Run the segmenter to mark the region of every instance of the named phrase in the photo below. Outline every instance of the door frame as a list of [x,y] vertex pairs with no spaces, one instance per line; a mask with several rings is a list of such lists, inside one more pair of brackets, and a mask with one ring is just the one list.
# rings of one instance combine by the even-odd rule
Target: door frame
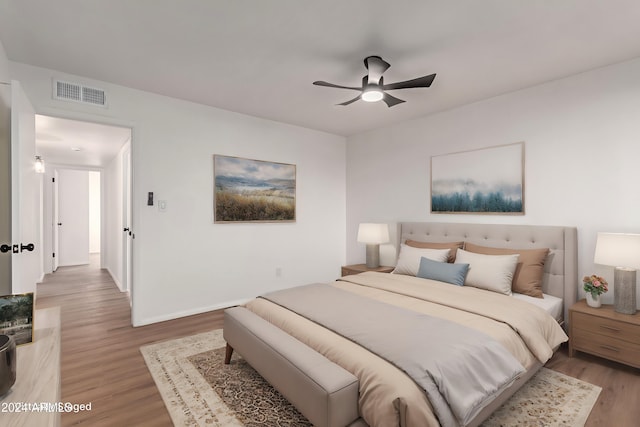
[[[139,212],[134,202],[137,196],[137,191],[135,187],[135,160],[137,157],[137,147],[136,140],[138,132],[138,126],[136,122],[76,111],[62,111],[59,109],[48,107],[36,108],[36,114],[46,116],[63,119],[73,120],[105,125],[121,127],[130,129],[129,151],[130,153],[130,179],[131,183],[130,192],[131,220],[131,227],[135,227],[139,222]],[[102,172],[101,187],[101,255],[100,264],[104,266],[105,240],[106,231],[104,218],[106,193],[105,188],[104,170],[101,168],[91,168],[85,167],[86,170],[97,170]],[[135,282],[137,278],[135,270],[137,255],[136,246],[132,242],[130,257],[130,281],[128,288],[130,302],[132,313],[132,320],[134,317],[133,313],[136,309],[135,298]],[[73,166],[63,165],[51,165],[67,168],[73,168]]]
[[[59,264],[62,257],[62,250],[59,245],[60,241],[60,227],[56,226],[62,221],[62,228],[69,227],[73,228],[75,226],[69,224],[69,210],[73,211],[74,204],[67,201],[63,198],[64,217],[60,218],[60,195],[59,193],[60,183],[65,184],[65,171],[75,171],[86,174],[87,184],[87,192],[82,196],[86,197],[87,209],[89,204],[90,190],[88,186],[89,172],[99,172],[102,176],[102,169],[100,168],[77,166],[57,165],[53,165],[55,178],[54,189],[56,186],[59,194],[52,194],[52,210],[53,218],[51,222],[51,231],[54,236],[57,234],[57,238],[58,247],[55,246],[56,241],[52,242],[54,255],[52,265]],[[85,265],[90,263],[89,248],[90,231],[89,227],[89,212],[87,212],[87,221],[86,240],[77,241],[74,238],[74,249],[69,250],[72,252],[78,244],[86,245],[86,258],[79,261],[77,252],[72,258],[75,263],[68,263],[69,259],[68,253],[69,248],[65,248],[66,262],[63,266]],[[102,239],[103,228],[100,224],[100,236]],[[68,235],[64,238],[64,242],[69,243]],[[58,217],[56,221],[56,206],[58,209]],[[62,172],[63,178],[59,179],[60,172]],[[80,256],[84,258],[84,250]],[[101,208],[103,202],[101,193]],[[101,215],[101,222],[102,224],[103,219]],[[68,189],[67,186],[62,188]]]

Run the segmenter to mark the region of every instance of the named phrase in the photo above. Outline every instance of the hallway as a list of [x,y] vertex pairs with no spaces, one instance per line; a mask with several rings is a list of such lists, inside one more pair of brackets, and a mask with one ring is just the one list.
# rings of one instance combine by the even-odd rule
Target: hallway
[[218,311],[136,328],[132,328],[129,302],[126,294],[121,293],[106,270],[99,269],[99,256],[93,255],[89,266],[60,267],[55,273],[46,275],[44,281],[37,286],[36,309],[57,306],[61,306],[61,401],[75,403],[92,403],[92,411],[62,414],[62,426],[78,425],[95,426],[172,426],[171,421],[139,350],[140,346],[149,343],[198,333],[222,327],[222,312]]

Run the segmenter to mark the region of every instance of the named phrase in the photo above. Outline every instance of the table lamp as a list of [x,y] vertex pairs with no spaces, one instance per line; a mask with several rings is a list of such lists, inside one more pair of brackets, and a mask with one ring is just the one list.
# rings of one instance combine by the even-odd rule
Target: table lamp
[[366,244],[366,264],[367,268],[376,268],[380,266],[379,258],[379,246],[381,243],[385,243],[389,241],[389,233],[388,224],[363,223],[359,225],[357,240],[358,242]]
[[636,314],[636,270],[640,268],[640,234],[610,233],[604,233],[600,232],[597,236],[594,263],[615,267],[614,274],[614,308],[616,312],[627,314]]

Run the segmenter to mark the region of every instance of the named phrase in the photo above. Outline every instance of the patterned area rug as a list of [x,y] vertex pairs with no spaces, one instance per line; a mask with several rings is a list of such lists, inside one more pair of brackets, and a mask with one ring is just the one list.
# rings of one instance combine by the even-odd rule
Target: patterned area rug
[[[249,426],[253,427],[274,426],[310,426],[311,424],[240,357],[234,353],[231,365],[224,365],[224,342],[221,329],[210,332],[141,347],[141,351],[173,421],[175,426]],[[588,416],[599,395],[601,388],[571,377],[543,368],[520,390],[484,423],[484,427],[513,426],[584,426]]]

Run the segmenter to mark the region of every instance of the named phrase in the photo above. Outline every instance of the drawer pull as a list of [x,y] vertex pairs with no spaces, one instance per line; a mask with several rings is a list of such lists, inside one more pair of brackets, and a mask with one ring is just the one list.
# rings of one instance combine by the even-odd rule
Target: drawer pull
[[605,325],[600,325],[601,328],[616,332],[620,332],[620,329],[613,327]]
[[600,347],[606,350],[612,351],[617,353],[621,351],[618,348],[606,345],[600,345]]

